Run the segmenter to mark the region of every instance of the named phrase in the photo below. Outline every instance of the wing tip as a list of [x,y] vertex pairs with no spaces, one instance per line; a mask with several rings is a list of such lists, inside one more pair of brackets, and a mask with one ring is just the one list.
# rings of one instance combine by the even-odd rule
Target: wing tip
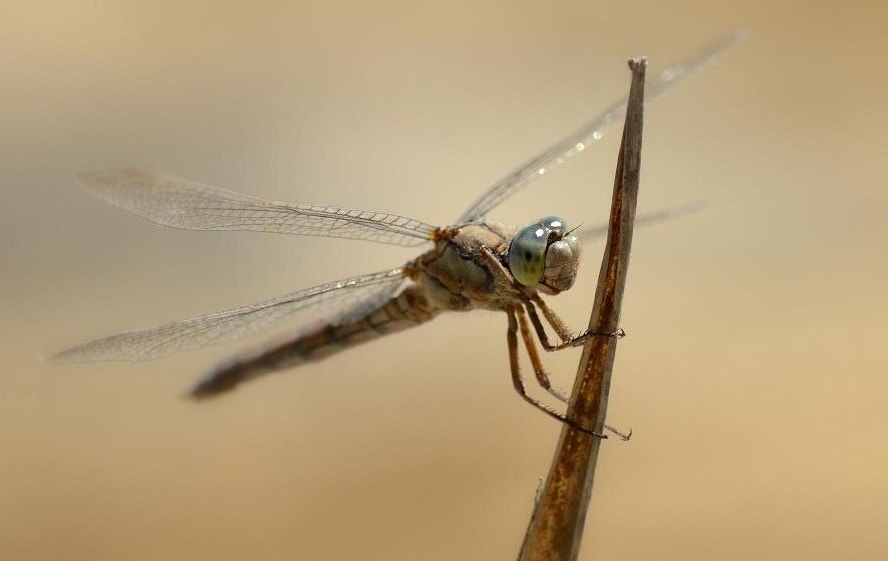
[[101,357],[90,356],[88,349],[84,349],[83,346],[77,346],[54,353],[47,356],[41,356],[41,361],[46,363],[61,364],[81,363],[86,362],[104,360],[112,360],[107,358]]
[[43,363],[52,364],[60,364],[82,362],[86,360],[80,356],[77,348],[71,348],[73,349],[68,349],[48,355],[42,355],[38,356],[38,360]]
[[138,362],[163,356],[158,354],[140,356],[130,353],[123,352],[119,349],[109,348],[103,344],[114,337],[97,340],[73,347],[45,356],[40,357],[41,361],[46,363],[65,364],[95,362]]

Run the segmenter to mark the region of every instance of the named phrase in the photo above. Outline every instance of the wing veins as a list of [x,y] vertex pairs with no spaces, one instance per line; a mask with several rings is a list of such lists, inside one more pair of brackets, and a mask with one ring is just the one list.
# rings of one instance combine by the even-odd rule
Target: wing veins
[[435,230],[434,226],[408,217],[382,212],[306,203],[291,203],[267,200],[197,183],[137,170],[116,170],[80,175],[79,182],[85,189],[110,203],[164,226],[194,230],[247,230],[368,240],[395,245],[414,246],[427,242]]
[[[363,307],[376,302],[378,298],[387,297],[404,281],[404,268],[390,270],[348,278],[319,285],[250,305],[220,311],[176,321],[151,328],[131,331],[95,340],[63,351],[53,356],[51,360],[62,362],[79,362],[101,360],[117,360],[136,361],[162,357],[176,352],[193,349],[253,334],[268,326],[308,307],[324,302],[343,299],[354,307],[352,313],[359,312]],[[340,315],[339,319],[352,316]]]
[[[489,187],[457,220],[457,224],[476,222],[484,218],[488,212],[525,186],[588,147],[589,143],[599,139],[603,130],[623,117],[626,110],[627,96],[614,104],[580,128],[530,159]],[[749,33],[743,31],[735,33],[678,64],[664,70],[646,86],[645,102],[649,103],[662,95],[677,84],[716,61],[741,43]]]

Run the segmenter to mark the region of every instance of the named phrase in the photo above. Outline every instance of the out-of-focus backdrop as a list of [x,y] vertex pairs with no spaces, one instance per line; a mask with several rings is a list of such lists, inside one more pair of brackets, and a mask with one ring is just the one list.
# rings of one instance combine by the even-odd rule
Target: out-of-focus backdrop
[[[451,316],[294,372],[262,380],[213,403],[195,404],[181,397],[201,372],[254,340],[139,364],[53,365],[37,357],[95,337],[259,300],[331,279],[398,265],[414,255],[410,250],[349,241],[239,233],[194,233],[159,228],[80,192],[73,182],[78,172],[131,167],[149,169],[262,196],[382,209],[444,225],[501,175],[627,92],[627,57],[649,55],[652,73],[742,26],[753,33],[741,49],[647,109],[640,211],[650,211],[703,199],[709,209],[637,232],[633,255],[609,421],[636,432],[631,443],[605,442],[584,543],[583,559],[885,559],[888,554],[888,418],[886,161],[888,13],[884,2],[287,2],[117,2],[7,0],[0,10],[0,341],[0,558],[13,560],[226,559],[512,559],[517,554],[539,479],[546,474],[560,427],[516,397],[508,377],[504,317],[490,312]],[[605,219],[619,137],[613,130],[598,145],[498,208],[494,217],[519,224],[553,212],[587,224]],[[588,320],[601,243],[589,245],[581,281],[551,305],[578,329]],[[570,387],[579,352],[545,357],[560,385]]]

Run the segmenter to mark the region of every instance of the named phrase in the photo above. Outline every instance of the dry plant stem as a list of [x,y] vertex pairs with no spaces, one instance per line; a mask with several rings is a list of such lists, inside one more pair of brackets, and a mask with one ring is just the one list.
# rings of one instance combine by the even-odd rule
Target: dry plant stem
[[[531,519],[519,557],[519,561],[574,561],[578,556],[601,440],[564,423],[554,460]],[[646,58],[629,60],[632,77],[628,107],[616,172],[607,242],[601,268],[589,329],[594,333],[612,333],[618,329],[629,259],[638,190],[643,117],[644,85]],[[612,370],[618,337],[592,336],[585,343],[568,411],[568,417],[577,424],[599,433],[603,431]]]

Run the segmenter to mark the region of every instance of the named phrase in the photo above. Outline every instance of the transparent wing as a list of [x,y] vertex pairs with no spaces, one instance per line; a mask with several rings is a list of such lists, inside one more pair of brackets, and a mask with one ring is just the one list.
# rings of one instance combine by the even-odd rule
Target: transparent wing
[[320,285],[255,304],[174,322],[153,328],[128,332],[96,340],[61,352],[51,357],[53,361],[74,362],[113,360],[136,361],[159,358],[176,352],[204,347],[209,345],[250,335],[272,324],[310,306],[335,303],[337,308],[351,305],[349,316],[377,304],[391,296],[404,280],[404,269],[397,269],[359,276]]
[[[635,226],[646,226],[658,224],[686,214],[697,212],[706,208],[706,204],[702,202],[696,202],[683,205],[642,214],[636,216],[635,221]],[[599,224],[579,227],[576,233],[582,240],[589,240],[606,236],[610,225],[606,223]]]
[[[489,211],[532,181],[543,175],[552,168],[589,147],[590,143],[601,138],[602,132],[611,125],[624,119],[628,98],[623,98],[579,129],[553,145],[495,183],[462,214],[455,224],[475,222],[484,218]],[[650,102],[657,98],[684,79],[712,63],[741,43],[748,36],[745,31],[736,33],[679,64],[664,71],[654,80],[649,82],[645,88],[645,101]]]
[[141,216],[155,223],[176,228],[196,230],[245,230],[358,239],[395,245],[414,246],[428,241],[435,227],[407,217],[371,211],[303,203],[292,203],[271,201],[197,183],[137,170],[116,170],[83,174],[77,178],[83,188],[110,203]]

